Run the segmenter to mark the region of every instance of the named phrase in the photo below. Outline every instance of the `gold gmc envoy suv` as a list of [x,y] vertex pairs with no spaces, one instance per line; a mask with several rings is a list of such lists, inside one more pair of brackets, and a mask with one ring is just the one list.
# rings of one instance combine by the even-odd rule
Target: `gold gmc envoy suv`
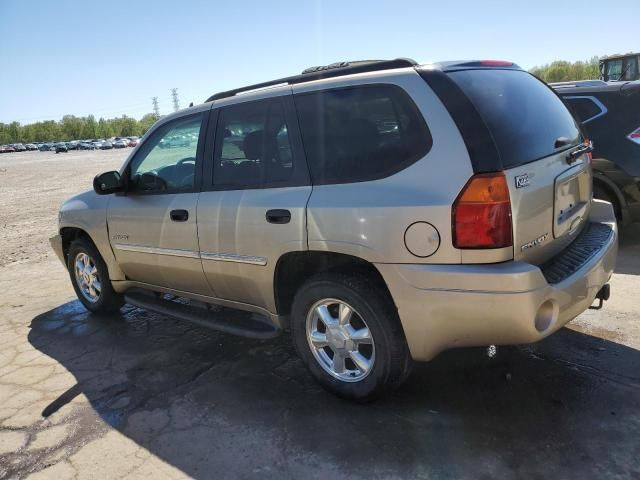
[[[96,176],[92,190],[67,200],[60,209],[58,233],[50,243],[68,270],[79,300],[92,312],[116,310],[127,303],[230,333],[267,339],[289,329],[297,351],[315,378],[327,389],[343,397],[366,401],[405,380],[413,361],[427,361],[449,347],[534,343],[562,327],[596,301],[607,300],[617,249],[617,227],[611,203],[592,199],[591,145],[559,97],[540,80],[508,61],[469,61],[419,65],[408,59],[337,63],[305,70],[302,74],[212,95],[205,103],[159,119],[119,170]],[[213,314],[212,304],[250,311],[244,316]]]

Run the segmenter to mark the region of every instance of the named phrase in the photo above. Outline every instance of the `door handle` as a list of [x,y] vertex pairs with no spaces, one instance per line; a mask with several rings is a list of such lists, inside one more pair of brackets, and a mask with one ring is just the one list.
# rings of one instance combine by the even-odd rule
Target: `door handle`
[[170,213],[170,217],[172,221],[181,222],[187,221],[189,217],[189,212],[186,210],[182,209],[178,209],[176,210],[172,210]]
[[290,222],[291,218],[291,214],[289,210],[283,209],[271,209],[266,212],[266,218],[267,222],[275,224],[285,224]]

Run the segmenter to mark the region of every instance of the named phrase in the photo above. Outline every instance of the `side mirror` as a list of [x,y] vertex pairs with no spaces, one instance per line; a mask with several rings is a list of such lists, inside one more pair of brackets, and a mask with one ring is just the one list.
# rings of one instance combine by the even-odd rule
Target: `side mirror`
[[109,171],[96,176],[93,181],[93,187],[95,192],[99,195],[105,195],[118,192],[122,192],[124,189],[121,177],[118,171]]

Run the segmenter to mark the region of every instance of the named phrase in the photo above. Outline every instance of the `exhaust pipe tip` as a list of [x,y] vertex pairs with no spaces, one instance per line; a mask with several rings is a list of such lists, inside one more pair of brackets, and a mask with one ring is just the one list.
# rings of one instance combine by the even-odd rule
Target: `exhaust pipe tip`
[[603,302],[608,300],[610,297],[610,284],[606,283],[608,284],[603,285],[596,295],[595,300],[597,299],[599,301],[597,306],[590,306],[589,309],[599,310],[603,307]]
[[605,301],[609,300],[610,296],[610,284],[606,283],[600,290],[596,296],[596,298],[601,299]]

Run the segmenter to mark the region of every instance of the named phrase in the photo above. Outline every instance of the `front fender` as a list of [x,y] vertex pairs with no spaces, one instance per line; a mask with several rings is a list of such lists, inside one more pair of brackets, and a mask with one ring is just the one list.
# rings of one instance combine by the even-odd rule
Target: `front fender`
[[66,228],[78,229],[86,233],[93,242],[103,258],[108,269],[111,281],[127,280],[117,262],[110,244],[107,220],[107,211],[110,195],[101,196],[92,191],[87,191],[71,198],[64,202],[60,209],[58,224],[58,230],[61,235]]

